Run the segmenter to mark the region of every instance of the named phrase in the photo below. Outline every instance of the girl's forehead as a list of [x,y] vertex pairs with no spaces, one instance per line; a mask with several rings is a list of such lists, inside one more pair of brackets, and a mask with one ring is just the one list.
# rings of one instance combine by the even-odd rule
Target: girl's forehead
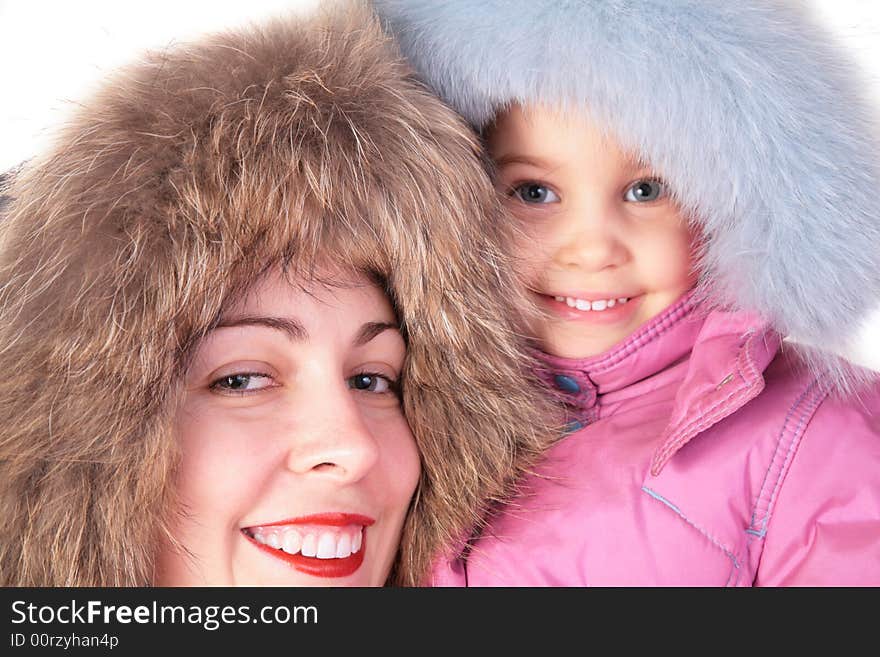
[[643,156],[628,145],[607,127],[597,121],[587,109],[537,104],[513,104],[498,113],[486,133],[488,147],[494,160],[502,165],[511,160],[524,159],[543,168],[549,168],[577,160],[588,154],[592,157],[600,153],[610,161],[615,160],[630,168],[643,168],[649,166]]

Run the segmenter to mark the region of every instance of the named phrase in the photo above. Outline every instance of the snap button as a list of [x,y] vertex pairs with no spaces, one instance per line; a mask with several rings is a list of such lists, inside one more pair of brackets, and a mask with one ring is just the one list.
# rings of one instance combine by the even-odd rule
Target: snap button
[[563,430],[565,434],[573,433],[578,431],[586,426],[585,423],[576,420],[570,422],[566,424]]
[[554,378],[555,385],[561,390],[570,393],[579,393],[581,389],[577,381],[571,377],[563,375],[555,375]]

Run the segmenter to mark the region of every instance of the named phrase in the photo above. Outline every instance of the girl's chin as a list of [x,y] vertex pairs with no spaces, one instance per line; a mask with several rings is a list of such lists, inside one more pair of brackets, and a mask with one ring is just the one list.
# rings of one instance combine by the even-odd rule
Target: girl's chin
[[602,355],[624,340],[632,332],[624,331],[616,332],[612,335],[590,336],[590,339],[585,339],[583,335],[572,336],[569,331],[555,330],[550,329],[542,335],[542,347],[545,352],[552,356],[573,360],[583,360]]

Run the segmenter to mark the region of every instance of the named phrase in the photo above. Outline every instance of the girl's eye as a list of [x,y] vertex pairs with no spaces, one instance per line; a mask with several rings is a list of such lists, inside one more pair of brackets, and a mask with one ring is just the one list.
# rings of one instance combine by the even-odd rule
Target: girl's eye
[[385,394],[387,393],[398,394],[398,386],[397,382],[380,374],[366,372],[356,374],[348,379],[348,384],[350,388],[357,390],[365,391],[378,394]]
[[659,180],[654,179],[638,180],[630,186],[626,191],[624,197],[625,201],[634,202],[648,202],[657,200],[666,196],[667,192],[666,184]]
[[551,189],[538,183],[530,182],[519,185],[513,189],[513,193],[521,200],[526,203],[533,204],[541,204],[558,202],[560,197]]
[[250,373],[238,373],[222,377],[210,384],[210,388],[226,393],[242,393],[251,392],[271,387],[273,382],[271,377],[262,374]]

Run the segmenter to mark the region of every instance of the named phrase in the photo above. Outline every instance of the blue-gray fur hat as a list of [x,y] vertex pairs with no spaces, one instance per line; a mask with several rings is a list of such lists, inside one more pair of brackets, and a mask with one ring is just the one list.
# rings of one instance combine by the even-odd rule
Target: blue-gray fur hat
[[[509,103],[547,103],[572,108],[588,106],[591,116],[663,174],[686,213],[695,218],[707,238],[701,268],[703,286],[721,304],[757,311],[783,333],[805,343],[841,352],[880,299],[880,145],[875,118],[865,99],[860,75],[829,33],[818,26],[802,5],[771,0],[464,0],[374,0],[374,5],[406,56],[432,88],[480,130]],[[829,355],[810,353],[811,365],[837,369]]]

